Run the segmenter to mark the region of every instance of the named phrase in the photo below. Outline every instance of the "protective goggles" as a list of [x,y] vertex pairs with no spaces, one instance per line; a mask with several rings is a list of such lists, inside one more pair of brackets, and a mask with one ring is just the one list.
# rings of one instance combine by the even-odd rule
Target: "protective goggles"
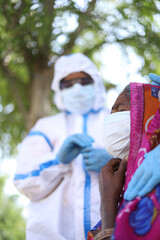
[[82,85],[86,85],[91,84],[93,83],[93,79],[89,77],[85,77],[83,78],[79,78],[75,79],[67,80],[62,79],[60,82],[60,88],[61,90],[67,88],[71,87],[72,86],[76,83],[78,83]]

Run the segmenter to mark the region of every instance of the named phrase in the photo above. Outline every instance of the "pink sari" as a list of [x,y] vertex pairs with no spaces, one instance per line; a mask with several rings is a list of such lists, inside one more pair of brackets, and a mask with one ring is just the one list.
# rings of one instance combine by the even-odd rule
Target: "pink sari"
[[[125,191],[131,178],[135,171],[138,167],[143,161],[145,153],[153,149],[155,145],[152,140],[152,136],[157,136],[158,144],[160,143],[160,112],[159,107],[160,103],[158,98],[158,94],[160,87],[155,86],[147,84],[131,83],[131,124],[130,145],[130,149],[125,186]],[[138,240],[142,239],[149,240],[156,240],[160,239],[160,184],[148,194],[142,198],[138,197],[134,200],[130,201],[123,200],[118,214],[116,220],[116,224],[114,234],[111,239],[120,240]]]

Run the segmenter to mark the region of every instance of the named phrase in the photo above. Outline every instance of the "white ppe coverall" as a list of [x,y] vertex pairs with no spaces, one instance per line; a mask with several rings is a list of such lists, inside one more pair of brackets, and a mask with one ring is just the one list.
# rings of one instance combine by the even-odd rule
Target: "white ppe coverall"
[[[18,156],[17,168],[14,179],[14,184],[19,191],[30,199],[27,224],[26,235],[26,240],[53,240],[57,239],[76,240],[84,240],[87,236],[87,232],[100,220],[100,199],[98,183],[98,172],[88,172],[85,167],[81,153],[76,159],[67,164],[60,163],[57,158],[57,154],[64,141],[69,135],[77,133],[86,133],[94,139],[93,147],[103,148],[103,122],[105,117],[109,114],[108,110],[104,109],[105,94],[105,89],[97,69],[90,59],[80,53],[67,56],[63,56],[56,61],[55,66],[55,72],[53,82],[51,87],[55,92],[55,102],[58,108],[62,111],[58,114],[41,119],[40,118],[21,144]],[[59,88],[59,83],[61,79],[67,76],[71,73],[82,71],[90,75],[94,81],[94,86],[96,90],[96,99],[93,107],[89,113],[82,115],[74,114],[66,112],[61,97],[61,92]],[[55,234],[59,234],[59,238]]]

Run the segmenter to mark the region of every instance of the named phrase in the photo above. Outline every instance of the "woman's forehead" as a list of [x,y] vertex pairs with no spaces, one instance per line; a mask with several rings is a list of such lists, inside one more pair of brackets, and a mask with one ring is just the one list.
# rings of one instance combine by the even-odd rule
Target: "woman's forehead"
[[121,104],[125,104],[128,103],[126,104],[130,103],[130,102],[125,93],[123,91],[117,98],[114,104],[121,103]]
[[125,94],[125,92],[122,92],[118,97],[112,107],[112,110],[118,110],[119,107],[122,106],[125,108],[122,110],[130,110],[130,101]]

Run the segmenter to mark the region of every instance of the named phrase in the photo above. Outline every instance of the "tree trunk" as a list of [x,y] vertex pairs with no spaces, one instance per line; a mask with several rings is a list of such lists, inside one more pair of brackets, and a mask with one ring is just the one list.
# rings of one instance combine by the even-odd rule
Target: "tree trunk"
[[51,108],[51,103],[49,99],[51,91],[50,87],[52,79],[53,73],[53,68],[47,68],[45,69],[37,70],[32,76],[30,89],[29,90],[29,98],[30,107],[28,113],[28,117],[26,123],[26,128],[28,132],[33,126],[37,120],[38,119],[43,117],[49,115]]

